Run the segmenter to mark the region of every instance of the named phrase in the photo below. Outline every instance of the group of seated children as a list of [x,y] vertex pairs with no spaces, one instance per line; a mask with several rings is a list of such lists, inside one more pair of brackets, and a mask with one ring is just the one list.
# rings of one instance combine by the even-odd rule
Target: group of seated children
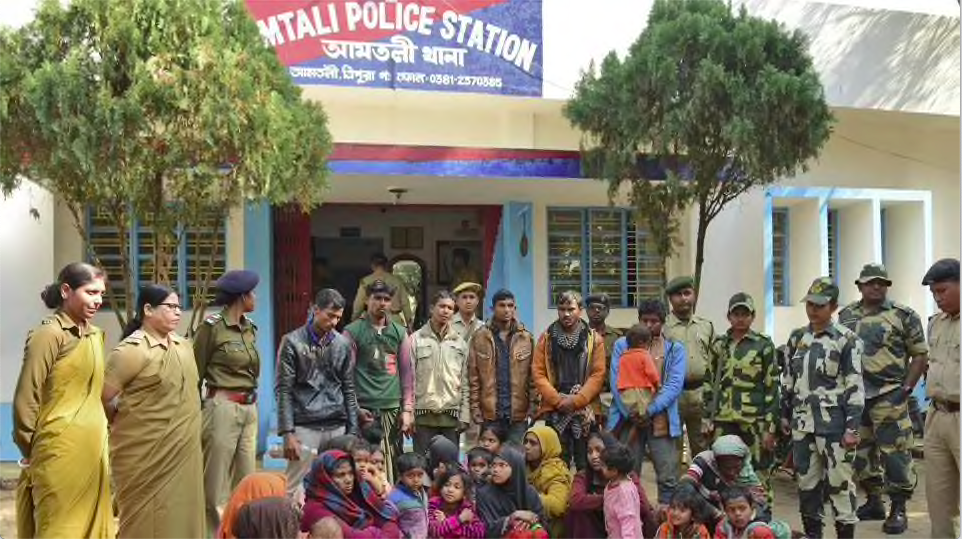
[[[660,514],[652,508],[637,475],[632,451],[609,432],[591,432],[587,442],[588,466],[574,474],[563,459],[558,433],[549,426],[533,426],[525,434],[522,447],[508,442],[508,431],[498,423],[482,425],[478,446],[468,451],[465,466],[460,463],[459,448],[444,436],[434,436],[425,455],[405,452],[396,459],[398,483],[391,486],[386,479],[384,455],[374,442],[350,435],[336,437],[322,447],[304,481],[304,501],[293,506],[300,511],[300,531],[316,539],[431,539],[496,537],[516,539],[576,538],[711,538],[710,529],[717,539],[782,539],[784,529],[772,523],[762,487],[750,466],[747,446],[735,436],[721,436],[709,451],[698,455],[673,494],[669,507]],[[233,522],[218,537],[258,537],[257,525],[273,538],[284,529],[292,528],[290,515],[279,511],[275,502],[251,503],[259,498],[274,499],[285,494],[283,477],[256,473],[239,485],[225,515],[225,522]],[[642,416],[661,381],[645,348],[651,336],[642,325],[628,330],[629,350],[624,356],[618,390],[633,419],[639,437],[650,436],[657,425]],[[269,523],[272,510],[280,523]]]

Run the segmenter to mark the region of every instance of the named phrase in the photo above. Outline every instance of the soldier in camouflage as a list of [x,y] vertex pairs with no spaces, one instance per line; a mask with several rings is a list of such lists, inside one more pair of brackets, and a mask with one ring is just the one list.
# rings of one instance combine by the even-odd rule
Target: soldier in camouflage
[[741,291],[729,299],[728,317],[731,327],[715,339],[710,350],[704,394],[705,409],[703,431],[711,440],[730,434],[739,436],[750,448],[753,466],[759,474],[771,499],[770,479],[774,461],[772,457],[778,426],[778,378],[775,361],[775,348],[771,338],[750,329],[756,315],[753,297]]
[[[902,534],[907,528],[906,502],[912,495],[916,481],[912,461],[913,435],[907,400],[926,367],[928,349],[920,317],[910,307],[887,300],[887,292],[892,283],[884,266],[880,264],[866,264],[855,283],[863,297],[839,311],[839,323],[856,333],[864,343],[863,376],[866,398],[861,424],[859,444],[854,467],[857,479],[868,494],[868,501],[856,511],[860,521],[884,520],[883,531],[887,534]],[[887,520],[882,498],[883,487],[893,501]]]
[[859,437],[858,433],[865,397],[861,371],[862,342],[855,333],[834,321],[832,316],[837,308],[838,289],[830,277],[820,277],[813,282],[804,299],[809,325],[792,331],[788,341],[788,367],[782,374],[782,428],[791,431],[793,443],[793,455],[799,489],[800,511],[806,536],[815,539],[822,537],[824,505],[827,496],[833,507],[837,538],[853,538],[858,519],[856,515],[856,492],[852,468]]

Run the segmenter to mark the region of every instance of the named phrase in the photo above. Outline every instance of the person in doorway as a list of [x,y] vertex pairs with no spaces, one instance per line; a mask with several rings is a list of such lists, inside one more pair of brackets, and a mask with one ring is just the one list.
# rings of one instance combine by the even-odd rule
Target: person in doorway
[[481,276],[474,269],[470,267],[471,253],[467,249],[458,247],[452,250],[452,257],[451,261],[452,267],[452,279],[451,286],[456,289],[463,283],[481,283]]
[[452,293],[456,301],[457,310],[451,324],[453,329],[459,334],[466,343],[470,345],[472,337],[478,329],[484,326],[484,322],[477,316],[477,311],[483,292],[483,287],[475,282],[463,282],[453,289]]
[[833,319],[833,314],[837,308],[838,288],[829,276],[815,279],[804,298],[809,324],[792,332],[787,344],[788,369],[782,373],[782,429],[791,431],[793,443],[793,459],[797,477],[802,524],[806,535],[813,538],[822,537],[824,507],[827,497],[833,506],[837,538],[842,539],[854,537],[856,522],[856,495],[852,464],[859,438],[859,431],[865,399],[861,360],[864,346],[856,334]]
[[56,311],[28,334],[13,403],[13,439],[21,454],[21,471],[16,496],[18,537],[114,538],[108,458],[108,425],[100,400],[104,379],[104,332],[90,322],[102,304],[105,287],[105,275],[102,270],[85,263],[75,262],[63,267],[56,281],[44,289],[40,296],[47,307]]
[[160,537],[204,537],[205,515],[197,509],[203,506],[203,455],[201,443],[201,408],[195,392],[199,381],[191,344],[175,332],[181,316],[181,307],[178,295],[164,285],[147,285],[140,289],[136,313],[125,329],[122,340],[108,357],[102,399],[106,414],[112,425],[110,431],[110,460],[115,489],[115,500],[119,510],[119,538]]
[[351,320],[357,320],[365,313],[369,297],[368,287],[375,281],[380,281],[386,284],[395,291],[391,299],[389,314],[393,322],[397,323],[406,328],[414,324],[414,315],[407,288],[401,279],[394,275],[388,266],[388,258],[382,253],[375,253],[370,259],[372,273],[362,278],[359,283],[353,306]]
[[218,507],[241,479],[255,470],[255,450],[258,420],[256,404],[256,392],[260,367],[260,359],[256,344],[257,327],[246,315],[255,309],[256,297],[254,290],[260,278],[254,271],[236,270],[225,273],[215,284],[217,291],[213,305],[223,306],[222,310],[207,317],[197,330],[193,344],[198,375],[206,387],[202,409],[202,442],[204,454],[205,501],[208,531],[216,530],[220,522]]
[[609,371],[611,363],[611,356],[616,340],[624,335],[625,330],[607,325],[607,319],[610,313],[610,298],[606,293],[588,295],[585,300],[588,322],[589,327],[602,337],[605,345],[606,361],[606,369],[602,392],[599,398],[599,403],[596,412],[600,424],[605,424],[610,406],[611,406],[612,392],[609,381]]
[[960,378],[960,262],[956,259],[942,259],[933,264],[923,278],[922,286],[928,286],[940,311],[929,320],[928,329],[930,351],[926,387],[926,393],[930,401],[924,431],[924,441],[926,476],[926,496],[931,526],[931,537],[940,539],[959,536],[958,525],[959,512]]
[[451,321],[454,316],[455,302],[449,291],[441,290],[434,295],[430,307],[430,319],[424,326],[407,337],[401,349],[401,359],[413,365],[415,376],[415,406],[414,452],[423,454],[434,436],[441,435],[458,444],[460,432],[465,429],[470,419],[469,406],[469,391],[467,379],[467,345],[452,326]]
[[345,300],[337,290],[323,288],[316,295],[306,324],[282,337],[278,350],[275,387],[278,416],[277,433],[284,439],[284,454],[287,464],[288,496],[301,503],[303,495],[303,480],[311,465],[313,451],[329,440],[340,435],[358,433],[358,406],[354,383],[354,360],[350,342],[334,329],[343,315]]
[[403,435],[413,435],[414,415],[414,373],[409,354],[399,358],[399,352],[406,337],[406,328],[390,318],[389,314],[396,289],[383,281],[375,280],[366,287],[367,309],[361,317],[347,326],[342,334],[347,339],[354,353],[355,362],[355,387],[359,409],[359,421],[361,429],[379,430],[383,434],[382,443],[389,483],[393,484],[396,478],[395,458],[402,453]]
[[[647,420],[653,424],[664,422],[656,419],[659,415],[667,416],[668,432],[657,436],[652,432],[645,445],[637,444],[628,446],[633,450],[639,476],[645,455],[650,453],[657,480],[659,504],[664,508],[671,501],[678,477],[678,460],[675,440],[682,435],[682,428],[678,413],[678,401],[682,392],[686,359],[684,346],[666,338],[663,332],[666,310],[665,304],[659,299],[641,300],[638,309],[639,323],[647,326],[652,336],[649,352],[660,375],[661,386],[648,408]],[[617,392],[613,392],[613,405],[608,418],[608,428],[627,443],[631,435],[629,411]],[[610,372],[610,386],[617,388],[619,384],[621,356],[627,351],[627,339],[623,337],[616,341]]]
[[773,451],[776,445],[776,434],[779,428],[778,370],[775,360],[775,346],[770,338],[751,329],[755,316],[755,306],[752,296],[740,291],[731,297],[728,304],[728,318],[731,328],[716,338],[712,345],[704,395],[705,409],[704,433],[713,440],[726,435],[737,435],[750,447],[752,464],[756,472],[760,473],[767,491],[771,496],[771,475],[775,463]]
[[[716,335],[712,322],[694,314],[697,296],[694,279],[691,275],[673,278],[666,287],[665,292],[671,307],[671,312],[668,316],[664,328],[666,337],[684,345],[686,352],[686,373],[684,391],[678,403],[679,413],[687,434],[688,442],[689,460],[708,447],[703,433],[702,420],[704,410],[703,389],[711,345]],[[683,465],[683,438],[677,440],[679,463]]]
[[470,410],[473,423],[479,426],[479,440],[483,444],[483,426],[495,424],[507,434],[505,440],[520,445],[528,426],[529,419],[534,416],[537,406],[531,371],[532,356],[534,348],[533,336],[515,317],[516,309],[515,296],[508,290],[502,289],[494,293],[491,299],[493,313],[490,321],[476,332],[469,346],[468,370]]
[[[840,323],[857,334],[864,344],[863,365],[863,378],[866,395],[865,407],[861,420],[860,438],[854,466],[856,477],[868,496],[867,502],[857,510],[858,521],[885,520],[881,529],[887,534],[902,534],[907,528],[906,502],[912,495],[916,483],[911,451],[914,445],[912,427],[907,400],[926,368],[928,349],[920,317],[910,307],[888,300],[887,293],[892,282],[882,264],[866,264],[856,282],[862,298],[841,310],[838,317]],[[891,499],[891,511],[887,517],[882,499],[883,487]]]
[[581,295],[574,291],[567,291],[560,294],[557,301],[558,320],[552,323],[539,339],[535,349],[532,365],[532,375],[534,384],[541,396],[541,405],[537,415],[558,431],[562,446],[562,461],[570,463],[572,457],[578,469],[583,469],[587,464],[587,436],[595,420],[591,405],[596,401],[601,390],[605,367],[604,341],[581,318],[583,303]]

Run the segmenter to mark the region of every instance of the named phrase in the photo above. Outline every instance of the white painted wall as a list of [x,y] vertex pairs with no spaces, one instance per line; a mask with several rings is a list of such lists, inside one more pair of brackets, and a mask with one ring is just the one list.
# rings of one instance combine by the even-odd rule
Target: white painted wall
[[857,278],[864,264],[881,261],[881,252],[876,252],[874,238],[880,235],[880,231],[874,228],[874,215],[872,202],[867,201],[857,201],[838,207],[839,231],[838,237],[839,243],[839,271],[838,284],[840,291],[839,304],[844,305],[861,297],[854,282]]
[[[7,199],[0,196],[0,284],[0,382],[0,402],[8,402],[12,399],[23,357],[23,348],[27,332],[34,327],[50,312],[43,304],[39,296],[42,289],[54,280],[59,269],[54,269],[54,215],[52,195],[30,182],[25,183]],[[38,218],[31,214],[31,209],[36,210]]]

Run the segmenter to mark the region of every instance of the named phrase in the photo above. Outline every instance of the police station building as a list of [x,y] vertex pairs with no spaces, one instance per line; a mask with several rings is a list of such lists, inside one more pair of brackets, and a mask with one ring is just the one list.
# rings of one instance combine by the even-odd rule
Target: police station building
[[[225,226],[221,267],[254,269],[261,277],[255,314],[262,358],[273,358],[278,337],[303,322],[309,300],[320,284],[336,286],[350,301],[372,253],[385,252],[395,270],[410,279],[421,317],[430,294],[451,284],[456,263],[475,269],[489,291],[506,286],[516,294],[521,322],[539,334],[555,316],[552,298],[563,289],[609,293],[613,308],[610,323],[623,327],[635,322],[638,299],[661,294],[660,271],[644,224],[634,224],[631,208],[609,204],[606,184],[580,175],[579,136],[560,112],[583,70],[613,49],[623,54],[644,26],[651,0],[613,0],[591,4],[540,0],[248,0],[249,11],[307,98],[323,103],[335,143],[327,202],[307,216],[289,208],[253,204],[233,214]],[[884,262],[894,283],[890,295],[926,316],[935,309],[919,280],[934,259],[960,256],[960,38],[958,6],[948,3],[943,12],[924,12],[912,0],[743,0],[751,14],[776,19],[811,36],[811,51],[837,121],[831,138],[808,172],[738,198],[710,227],[698,312],[724,328],[727,299],[738,290],[754,295],[758,309],[755,326],[783,344],[790,330],[807,320],[799,301],[814,277],[830,274],[840,284],[843,304],[857,297],[854,281],[863,263]],[[89,238],[79,238],[69,216],[52,195],[29,184],[1,203],[0,250],[2,329],[0,336],[0,432],[10,432],[10,407],[26,333],[45,313],[37,294],[65,263],[83,258],[82,239],[106,249],[118,239],[91,214]],[[669,277],[693,271],[696,212],[689,212],[682,225],[683,246],[666,267]],[[263,360],[259,399],[262,444],[274,418],[272,360]],[[97,315],[112,347],[119,333],[114,316],[108,311]],[[184,259],[177,279],[183,290],[192,282],[191,263]],[[17,452],[7,436],[0,441],[0,458],[13,459]]]

